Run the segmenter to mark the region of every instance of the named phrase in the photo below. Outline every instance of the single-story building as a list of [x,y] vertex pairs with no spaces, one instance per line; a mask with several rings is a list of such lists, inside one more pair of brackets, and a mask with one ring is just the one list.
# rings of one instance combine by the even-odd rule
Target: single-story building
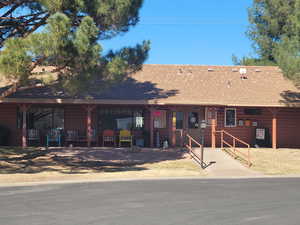
[[12,87],[3,85],[0,89],[0,125],[7,127],[10,131],[9,145],[20,145],[27,146],[36,134],[38,144],[45,145],[47,141],[46,137],[49,130],[58,129],[62,133],[71,135],[74,131],[86,140],[87,145],[103,145],[103,131],[112,130],[117,138],[120,130],[130,130],[136,143],[146,146],[161,146],[166,139],[171,146],[182,145],[182,134],[187,133],[199,141],[201,133],[200,123],[204,120],[209,124],[204,130],[205,146],[220,146],[220,137],[215,131],[224,130],[244,141],[252,145],[262,145],[275,148],[282,147],[300,148],[300,93],[293,83],[283,77],[281,70],[277,67],[239,66],[202,66],[180,65],[144,65],[143,69],[132,75],[125,81],[104,91],[100,91],[94,88],[89,93],[71,97],[63,90],[59,90],[50,86],[38,86],[30,88],[21,88],[12,91]]

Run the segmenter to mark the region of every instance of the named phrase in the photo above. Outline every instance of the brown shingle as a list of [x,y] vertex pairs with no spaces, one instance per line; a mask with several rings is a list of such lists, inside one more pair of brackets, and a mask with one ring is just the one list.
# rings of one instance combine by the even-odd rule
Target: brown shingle
[[[284,78],[278,67],[235,66],[203,66],[181,65],[144,65],[143,69],[130,77],[127,81],[101,93],[93,92],[87,93],[93,100],[90,101],[107,103],[111,102],[118,103],[123,103],[127,102],[141,104],[182,104],[205,105],[247,106],[272,106],[277,107],[289,105],[297,105],[300,99],[300,94],[298,90],[292,82]],[[46,87],[35,90],[28,90],[19,92],[9,97],[12,98],[31,98],[42,99],[46,98],[55,99],[73,99],[66,95],[62,90],[58,93],[50,88]],[[246,79],[241,79],[240,68],[247,68]],[[85,99],[85,95],[75,97],[77,99]]]

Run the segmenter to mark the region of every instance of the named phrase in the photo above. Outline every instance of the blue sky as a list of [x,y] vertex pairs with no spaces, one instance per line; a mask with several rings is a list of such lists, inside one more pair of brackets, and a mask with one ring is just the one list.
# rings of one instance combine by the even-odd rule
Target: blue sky
[[146,63],[151,64],[178,64],[223,65],[232,65],[231,55],[244,56],[252,52],[250,40],[246,37],[245,33],[249,25],[247,15],[247,9],[252,5],[252,0],[145,0],[144,5],[140,12],[140,23],[134,27],[127,33],[110,40],[101,42],[104,50],[121,48],[123,46],[132,46],[144,40],[150,40],[152,43],[150,56]]

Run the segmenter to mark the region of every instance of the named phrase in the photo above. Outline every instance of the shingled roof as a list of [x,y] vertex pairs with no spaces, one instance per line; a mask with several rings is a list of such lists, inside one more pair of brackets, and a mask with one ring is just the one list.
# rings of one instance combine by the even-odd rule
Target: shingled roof
[[[36,103],[40,102],[67,103],[88,103],[111,104],[158,104],[181,105],[211,105],[234,106],[257,106],[276,107],[293,106],[300,107],[300,93],[297,87],[290,81],[284,78],[281,71],[278,67],[235,66],[203,66],[181,65],[144,65],[142,70],[130,76],[126,81],[111,88],[103,92],[96,91],[92,91],[84,95],[73,97],[69,96],[62,90],[58,90],[48,86],[44,87],[34,88],[19,91],[5,98],[0,102],[27,102]],[[241,67],[247,73],[242,76],[240,72]]]

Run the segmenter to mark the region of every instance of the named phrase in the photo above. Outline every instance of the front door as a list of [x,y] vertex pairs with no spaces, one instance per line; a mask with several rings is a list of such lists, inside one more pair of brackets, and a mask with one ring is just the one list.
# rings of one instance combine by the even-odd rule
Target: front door
[[184,141],[184,113],[179,111],[177,112],[173,112],[172,117],[173,136],[172,144],[176,146],[182,146]]

